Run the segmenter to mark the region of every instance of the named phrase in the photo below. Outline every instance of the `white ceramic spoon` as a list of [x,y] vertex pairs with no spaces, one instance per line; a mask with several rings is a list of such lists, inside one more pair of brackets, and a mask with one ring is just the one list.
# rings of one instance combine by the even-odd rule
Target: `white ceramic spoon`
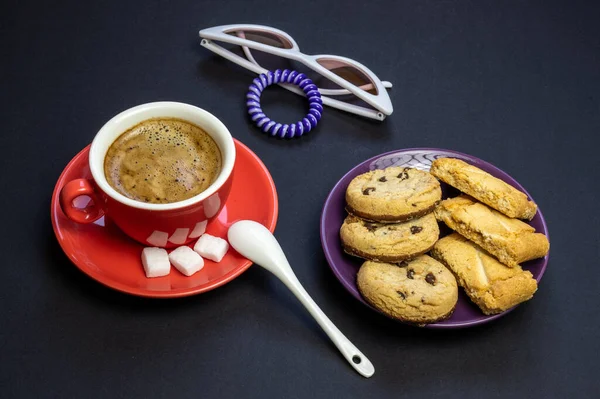
[[236,251],[256,264],[261,266],[275,275],[292,291],[330,338],[353,368],[364,377],[371,377],[375,371],[372,364],[342,333],[329,319],[312,299],[300,283],[291,268],[278,242],[268,229],[254,221],[245,220],[236,222],[229,228],[228,235],[229,243]]

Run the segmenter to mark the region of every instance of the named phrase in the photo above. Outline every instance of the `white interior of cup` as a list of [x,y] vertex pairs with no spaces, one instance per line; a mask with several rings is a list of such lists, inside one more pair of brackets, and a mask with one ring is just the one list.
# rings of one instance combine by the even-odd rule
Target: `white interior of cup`
[[[171,210],[186,207],[207,198],[217,191],[229,177],[233,169],[235,158],[235,146],[231,134],[222,122],[210,113],[200,108],[187,104],[175,102],[155,102],[141,105],[131,108],[115,116],[102,127],[95,137],[90,148],[89,163],[92,175],[99,188],[115,200],[135,208],[151,210]],[[104,159],[111,144],[124,132],[145,120],[162,117],[182,119],[200,127],[212,137],[220,148],[222,157],[222,166],[221,171],[216,180],[203,192],[186,200],[165,204],[154,204],[137,201],[129,198],[119,193],[108,183],[104,173]]]

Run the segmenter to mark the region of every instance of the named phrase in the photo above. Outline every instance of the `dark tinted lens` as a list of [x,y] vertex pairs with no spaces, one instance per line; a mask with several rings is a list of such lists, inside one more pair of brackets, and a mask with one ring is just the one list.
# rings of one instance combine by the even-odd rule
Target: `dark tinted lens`
[[264,31],[252,30],[240,30],[238,31],[234,31],[226,32],[227,34],[256,42],[270,46],[289,49],[293,47],[291,42],[283,36],[273,33]]
[[320,58],[316,61],[322,66],[334,73],[338,76],[358,87],[372,94],[377,95],[377,89],[373,81],[361,70],[357,67],[353,65],[337,59],[327,58]]

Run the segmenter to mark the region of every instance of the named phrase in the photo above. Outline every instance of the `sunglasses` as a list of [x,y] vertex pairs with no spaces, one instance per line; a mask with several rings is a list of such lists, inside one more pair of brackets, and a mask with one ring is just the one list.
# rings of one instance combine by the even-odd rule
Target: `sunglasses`
[[[255,56],[259,53],[265,53],[300,63],[326,79],[322,82],[316,82],[322,96],[323,104],[331,107],[361,116],[379,120],[383,120],[394,111],[386,89],[391,88],[392,84],[386,81],[382,82],[374,73],[361,63],[348,58],[332,55],[308,55],[300,52],[299,47],[293,38],[283,31],[267,26],[247,24],[236,24],[220,26],[204,29],[199,32],[202,46],[219,55],[241,66],[258,74],[265,73],[269,70],[260,65]],[[339,100],[331,97],[353,95],[375,109]],[[241,46],[246,59],[223,47],[212,42],[216,41]],[[304,95],[303,91],[294,85],[280,84],[284,88],[299,95]],[[256,50],[253,55],[252,50]],[[324,86],[334,86],[329,88]]]

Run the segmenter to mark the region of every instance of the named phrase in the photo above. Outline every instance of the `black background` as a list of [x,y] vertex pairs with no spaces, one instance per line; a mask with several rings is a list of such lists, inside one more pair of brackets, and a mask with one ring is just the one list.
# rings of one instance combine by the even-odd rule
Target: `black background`
[[[598,313],[599,241],[597,136],[600,132],[600,3],[549,2],[357,1],[145,1],[99,4],[83,1],[3,1],[0,10],[0,164],[1,168],[0,281],[0,397],[170,397],[187,398],[430,397],[434,396],[491,397],[597,397],[600,317]],[[222,119],[234,136],[254,150],[270,169],[279,192],[280,214],[276,233],[301,282],[335,323],[374,363],[377,374],[366,380],[353,371],[297,301],[273,276],[255,266],[227,285],[204,295],[177,300],[151,300],[132,297],[107,289],[79,272],[59,249],[50,224],[49,207],[53,186],[66,163],[91,140],[103,123],[125,108],[156,100],[175,100],[203,107]],[[549,267],[534,300],[501,319],[482,327],[452,331],[429,331],[397,324],[367,309],[342,289],[325,262],[318,235],[320,210],[331,187],[353,165],[384,151],[421,146],[448,148],[472,154],[497,165],[521,182],[535,198],[548,222],[552,246]],[[300,140],[285,141],[268,138],[249,125],[242,102],[253,74],[199,47],[198,29],[242,21],[275,26],[291,34],[307,54],[327,53],[343,55],[366,63],[380,78],[392,81],[393,115],[381,124],[328,108],[317,130]],[[304,99],[274,88],[264,95],[265,108],[275,118],[290,120],[304,113]]]

